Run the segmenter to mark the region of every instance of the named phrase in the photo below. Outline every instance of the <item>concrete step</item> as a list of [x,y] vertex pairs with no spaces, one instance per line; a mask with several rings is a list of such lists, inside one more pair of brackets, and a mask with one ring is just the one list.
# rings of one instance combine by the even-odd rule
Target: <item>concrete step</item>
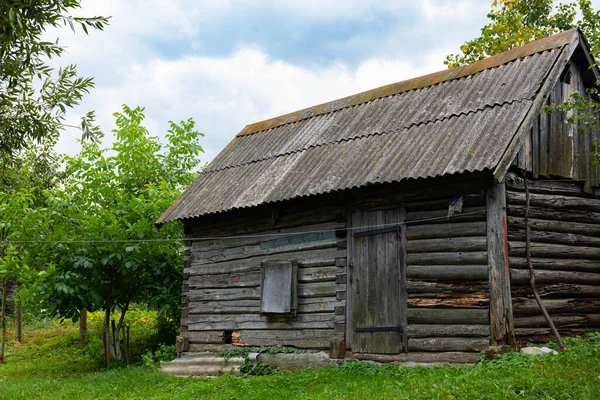
[[240,367],[244,362],[244,358],[236,358],[226,359],[207,354],[187,354],[169,362],[160,362],[160,368],[162,372],[177,376],[216,376],[225,374],[240,375]]

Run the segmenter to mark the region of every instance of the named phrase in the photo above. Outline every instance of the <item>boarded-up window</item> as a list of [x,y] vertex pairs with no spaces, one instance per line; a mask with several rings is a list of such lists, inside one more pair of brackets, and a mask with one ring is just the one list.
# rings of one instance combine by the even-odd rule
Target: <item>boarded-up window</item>
[[295,315],[297,302],[296,290],[297,282],[297,263],[294,259],[293,261],[270,261],[261,263],[261,312],[269,314],[282,314]]

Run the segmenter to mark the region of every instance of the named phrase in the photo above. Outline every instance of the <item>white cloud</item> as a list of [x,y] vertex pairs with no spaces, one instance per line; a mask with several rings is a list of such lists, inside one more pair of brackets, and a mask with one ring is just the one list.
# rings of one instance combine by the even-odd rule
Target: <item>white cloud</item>
[[[206,159],[212,159],[225,144],[247,124],[386,84],[440,69],[440,64],[430,63],[417,67],[398,60],[374,59],[367,60],[354,71],[343,65],[329,66],[320,70],[312,70],[292,65],[280,60],[271,60],[262,50],[245,48],[227,57],[220,58],[202,57],[190,57],[174,60],[155,59],[144,65],[132,64],[116,84],[99,86],[85,102],[83,107],[96,109],[104,130],[108,131],[112,125],[111,113],[119,109],[122,102],[131,106],[146,105],[147,124],[151,131],[165,130],[166,121],[172,119],[177,121],[192,116],[200,129],[206,133],[205,143]],[[65,136],[61,142],[61,150],[73,151],[72,137]]]
[[[209,161],[247,124],[387,84],[443,69],[443,56],[457,49],[460,43],[478,33],[471,31],[482,25],[467,11],[474,7],[484,18],[488,1],[463,0],[450,2],[443,0],[380,2],[375,3],[364,0],[334,1],[308,0],[301,2],[293,0],[255,2],[239,0],[212,1],[132,0],[84,0],[80,15],[112,15],[111,23],[105,32],[92,32],[89,37],[82,34],[72,35],[68,29],[48,32],[50,39],[60,35],[62,43],[68,46],[68,53],[55,64],[77,63],[81,76],[94,76],[97,86],[72,116],[71,123],[86,110],[96,110],[98,121],[109,138],[114,125],[112,113],[119,110],[122,104],[146,106],[146,125],[154,135],[163,136],[169,119],[176,121],[193,117],[199,130],[204,132],[205,161]],[[222,56],[209,56],[192,47],[194,40],[201,39],[203,24],[215,24],[240,7],[264,7],[304,16],[308,20],[368,14],[374,8],[399,18],[408,8],[423,18],[417,27],[398,26],[398,30],[373,39],[383,50],[355,65],[333,62],[323,65],[308,63],[298,65],[270,56],[267,43],[252,43]],[[157,40],[167,38],[169,43],[180,43],[190,50],[166,58],[157,46]],[[408,56],[399,56],[399,50],[418,43],[426,35],[443,38],[433,47],[419,48]],[[58,150],[72,154],[78,150],[74,140],[78,132],[70,128],[61,139]],[[360,41],[352,45],[370,46]]]

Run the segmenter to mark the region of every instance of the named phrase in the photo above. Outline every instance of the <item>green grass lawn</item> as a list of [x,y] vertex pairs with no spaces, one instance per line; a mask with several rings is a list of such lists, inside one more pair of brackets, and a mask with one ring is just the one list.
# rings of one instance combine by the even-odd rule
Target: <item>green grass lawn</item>
[[[586,338],[566,339],[567,350],[564,354],[534,357],[511,353],[498,361],[481,363],[474,367],[442,368],[405,368],[392,365],[375,366],[367,363],[349,363],[340,368],[252,377],[178,378],[161,374],[156,368],[139,365],[106,369],[101,367],[102,357],[97,332],[92,329],[89,344],[83,347],[78,343],[77,328],[70,323],[51,323],[47,326],[26,332],[26,340],[22,345],[9,342],[6,364],[0,366],[0,399],[198,399],[382,399],[387,398],[410,399],[501,399],[505,398],[526,399],[600,399],[600,333]],[[137,336],[132,338],[148,344],[152,341],[143,334],[152,335],[152,318],[140,312],[135,319]]]

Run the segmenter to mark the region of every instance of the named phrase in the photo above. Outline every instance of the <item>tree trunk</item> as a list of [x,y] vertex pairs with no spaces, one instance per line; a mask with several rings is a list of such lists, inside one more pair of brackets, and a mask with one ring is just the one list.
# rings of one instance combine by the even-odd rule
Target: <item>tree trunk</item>
[[8,279],[1,279],[0,281],[2,284],[1,306],[0,317],[1,332],[0,343],[0,364],[4,363],[4,359],[6,336],[6,305],[8,290]]
[[123,325],[125,316],[129,305],[128,301],[123,307],[121,311],[121,316],[120,316],[118,324],[115,325],[115,321],[113,319],[112,324],[113,336],[114,350],[115,356],[119,361],[124,362],[128,362],[121,348],[121,338],[120,334],[123,330]]
[[105,309],[104,323],[103,342],[105,357],[105,364],[107,368],[111,360],[112,347],[110,337],[110,306]]
[[119,331],[114,320],[111,321],[111,325],[113,336],[113,347],[116,360],[117,359],[122,362],[123,358],[121,350]]
[[129,363],[130,361],[130,324],[126,322],[124,329],[124,335],[125,357],[126,363]]
[[80,312],[79,329],[79,339],[81,344],[86,344],[87,342],[87,309],[83,308]]
[[22,343],[22,308],[20,300],[18,295],[15,295],[15,340],[20,343]]

